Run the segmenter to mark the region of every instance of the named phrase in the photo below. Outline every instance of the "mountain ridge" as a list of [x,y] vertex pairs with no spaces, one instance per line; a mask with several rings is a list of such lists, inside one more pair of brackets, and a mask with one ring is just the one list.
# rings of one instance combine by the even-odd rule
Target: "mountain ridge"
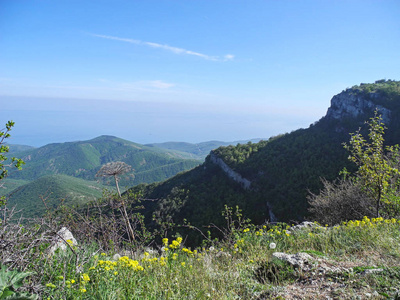
[[[163,199],[157,204],[153,204],[145,209],[146,216],[157,215],[162,219],[163,211],[170,211],[169,215],[163,214],[165,218],[179,224],[185,219],[192,224],[200,227],[212,223],[218,226],[224,226],[224,221],[220,214],[226,204],[231,207],[240,206],[245,216],[249,217],[257,224],[273,220],[291,222],[301,221],[308,217],[307,195],[311,192],[316,193],[322,188],[320,178],[324,177],[328,180],[333,180],[339,176],[339,172],[345,167],[350,171],[354,171],[356,167],[347,160],[348,155],[341,144],[348,141],[350,137],[349,133],[354,132],[374,115],[375,108],[381,106],[389,111],[387,142],[400,141],[400,112],[398,104],[400,100],[400,81],[380,81],[373,84],[367,84],[353,87],[334,96],[326,115],[306,129],[300,129],[271,138],[267,141],[223,147],[211,151],[202,165],[159,184],[153,184],[132,189],[133,193],[140,190],[146,197]],[[228,176],[231,171],[239,175],[251,183],[251,189],[244,189],[242,182],[235,181],[235,176]],[[219,158],[230,170],[221,168],[221,164],[216,164]],[[339,107],[337,101],[349,100]],[[174,193],[177,189],[183,191],[181,195]],[[343,113],[337,114],[338,118],[333,117],[339,110]],[[353,115],[352,111],[361,112]],[[358,97],[351,97],[356,93]],[[149,219],[149,223],[155,225]]]

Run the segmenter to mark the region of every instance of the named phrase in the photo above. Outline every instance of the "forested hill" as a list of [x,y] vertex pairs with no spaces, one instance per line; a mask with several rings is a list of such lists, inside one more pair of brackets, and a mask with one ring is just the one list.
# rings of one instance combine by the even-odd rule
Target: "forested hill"
[[160,219],[181,223],[185,219],[197,226],[213,224],[223,227],[225,220],[220,216],[225,204],[232,207],[237,205],[243,209],[245,216],[250,217],[254,223],[261,223],[272,218],[278,221],[299,221],[307,217],[307,195],[309,191],[318,192],[321,187],[320,177],[324,177],[331,180],[339,176],[339,172],[345,167],[350,170],[355,170],[347,159],[348,155],[341,144],[349,141],[350,133],[355,131],[374,115],[374,110],[378,108],[388,128],[386,138],[391,143],[398,143],[400,139],[400,82],[380,80],[372,84],[363,84],[349,88],[333,97],[326,116],[306,129],[301,129],[256,143],[249,143],[242,145],[223,147],[213,150],[202,165],[188,172],[181,174],[162,183],[136,187],[132,190],[141,190],[146,197],[159,200],[148,205],[145,212],[149,223],[153,214]]
[[34,180],[43,176],[57,174],[62,174],[76,177],[88,180],[95,180],[95,174],[103,164],[114,161],[122,161],[132,166],[134,172],[131,177],[122,178],[121,186],[130,186],[144,182],[147,183],[164,180],[180,172],[194,167],[200,163],[200,161],[191,159],[183,159],[180,154],[175,151],[156,148],[152,147],[148,147],[112,136],[101,136],[91,140],[83,141],[52,144],[18,153],[18,157],[22,158],[26,163],[23,171],[19,172],[16,171],[10,172],[9,179],[15,179]]
[[235,145],[250,142],[248,141],[254,142],[258,142],[262,139],[258,138],[259,139],[254,139],[243,141],[226,142],[218,141],[210,141],[198,143],[174,142],[155,143],[151,144],[146,144],[145,146],[153,147],[157,147],[169,150],[179,151],[180,152],[191,158],[204,160],[211,150],[215,149],[221,146]]

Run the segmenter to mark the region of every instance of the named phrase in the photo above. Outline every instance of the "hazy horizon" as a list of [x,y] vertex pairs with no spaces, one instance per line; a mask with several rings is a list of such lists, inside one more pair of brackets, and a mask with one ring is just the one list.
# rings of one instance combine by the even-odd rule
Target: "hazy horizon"
[[95,1],[5,0],[0,2],[0,128],[10,119],[16,122],[9,143],[41,146],[50,143],[90,139],[102,135],[114,135],[140,144],[174,141],[195,143],[212,140],[231,141],[264,138],[307,127],[325,115],[332,97],[348,87],[381,79],[399,80],[400,60],[400,2],[395,0],[374,1],[366,0],[342,1],[270,1],[266,0],[246,1],[162,1],[158,0],[136,1]]

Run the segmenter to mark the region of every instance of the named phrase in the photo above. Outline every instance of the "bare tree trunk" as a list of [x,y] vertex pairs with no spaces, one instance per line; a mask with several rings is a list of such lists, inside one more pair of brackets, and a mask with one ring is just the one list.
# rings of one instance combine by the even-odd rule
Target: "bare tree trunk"
[[128,233],[129,237],[130,240],[134,242],[135,238],[134,232],[130,223],[128,214],[127,214],[125,202],[122,198],[119,187],[118,183],[118,179],[117,176],[114,176],[115,182],[117,189],[118,194],[121,201],[122,207],[121,213],[122,213]]
[[124,201],[122,203],[122,213],[124,217],[126,225],[130,240],[133,241],[135,240],[135,237],[133,229],[130,223],[128,215],[126,209]]
[[115,182],[118,194],[121,199],[121,195],[118,183],[118,179],[116,175],[114,175]]

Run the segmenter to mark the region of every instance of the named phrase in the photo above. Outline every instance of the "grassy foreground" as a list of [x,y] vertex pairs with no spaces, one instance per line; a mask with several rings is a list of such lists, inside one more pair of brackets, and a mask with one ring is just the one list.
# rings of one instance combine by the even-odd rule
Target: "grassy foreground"
[[[186,248],[180,236],[172,240],[164,239],[161,245],[153,249],[145,249],[131,253],[112,253],[96,252],[96,245],[74,245],[68,250],[36,262],[42,265],[42,273],[40,279],[43,286],[42,299],[328,299],[395,299],[400,286],[400,220],[369,219],[365,218],[359,221],[351,221],[335,227],[317,226],[292,231],[286,224],[259,227],[249,226],[231,231],[224,241],[216,242],[211,246],[195,249]],[[272,257],[273,252],[282,252],[293,254],[300,252],[308,253],[313,258],[307,270],[289,264]]]

